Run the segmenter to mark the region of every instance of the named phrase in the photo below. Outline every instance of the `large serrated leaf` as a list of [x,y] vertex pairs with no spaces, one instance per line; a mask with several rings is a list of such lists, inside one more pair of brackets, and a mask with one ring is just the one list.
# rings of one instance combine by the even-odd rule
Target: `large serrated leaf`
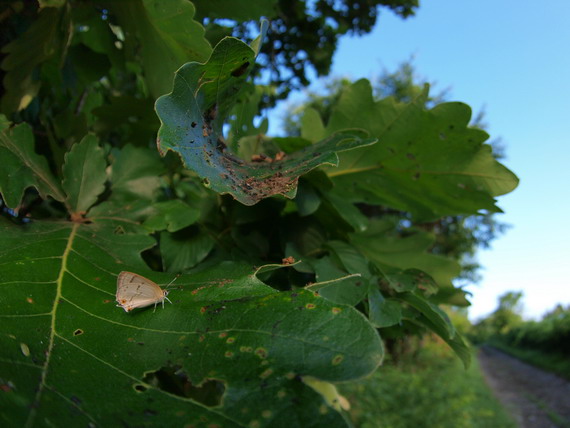
[[291,197],[295,195],[298,177],[323,164],[338,165],[337,152],[375,143],[375,139],[368,138],[364,131],[341,131],[313,145],[270,162],[247,162],[235,156],[226,145],[223,136],[223,125],[255,60],[255,51],[248,45],[235,38],[225,38],[215,48],[208,62],[204,64],[194,62],[186,64],[176,72],[172,93],[158,98],[156,105],[156,110],[162,124],[159,130],[157,144],[161,153],[171,150],[179,154],[186,168],[194,170],[210,188],[219,193],[228,193],[245,205],[252,205],[264,198],[278,194]]
[[410,212],[419,220],[431,220],[445,215],[474,214],[484,209],[493,212],[501,211],[495,205],[494,197],[510,192],[518,185],[518,177],[493,158],[490,146],[482,143],[489,137],[484,131],[469,127],[471,111],[467,105],[455,102],[441,104],[428,111],[424,107],[425,94],[409,104],[398,103],[391,98],[378,101],[373,100],[370,84],[367,80],[360,80],[345,90],[331,117],[326,129],[327,134],[349,126],[365,129],[374,137],[378,137],[379,143],[369,148],[343,153],[339,168],[327,171],[337,187],[334,191],[352,201],[384,205]]
[[48,195],[59,201],[65,201],[65,195],[60,184],[51,173],[46,159],[35,152],[33,133],[29,125],[24,123],[10,128],[6,128],[0,134],[0,191],[7,206],[15,209],[19,204],[26,188],[34,186],[45,199]]
[[[140,426],[250,426],[293,427],[344,426],[343,418],[325,403],[319,395],[301,382],[299,376],[310,376],[329,382],[345,381],[367,375],[376,368],[382,357],[381,342],[374,328],[352,307],[333,304],[308,291],[278,292],[259,281],[250,268],[229,263],[178,278],[169,295],[172,304],[154,311],[152,307],[127,313],[115,306],[116,275],[122,270],[135,271],[162,285],[172,279],[172,275],[149,272],[139,255],[154,243],[147,235],[120,232],[115,226],[116,222],[72,223],[35,223],[20,227],[1,220],[0,309],[0,378],[3,382],[0,407],[0,419],[5,426],[113,426],[117,425]],[[209,383],[217,384],[224,394],[216,402],[175,394],[150,380],[160,369],[181,375],[197,390]]]

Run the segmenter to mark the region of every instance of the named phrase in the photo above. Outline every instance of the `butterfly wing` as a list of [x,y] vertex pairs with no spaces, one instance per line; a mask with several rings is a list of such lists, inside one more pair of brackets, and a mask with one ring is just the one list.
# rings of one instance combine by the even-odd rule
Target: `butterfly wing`
[[123,309],[128,312],[136,308],[141,308],[155,304],[164,300],[166,293],[154,282],[140,275],[131,272],[123,271],[118,275],[117,284],[116,300]]

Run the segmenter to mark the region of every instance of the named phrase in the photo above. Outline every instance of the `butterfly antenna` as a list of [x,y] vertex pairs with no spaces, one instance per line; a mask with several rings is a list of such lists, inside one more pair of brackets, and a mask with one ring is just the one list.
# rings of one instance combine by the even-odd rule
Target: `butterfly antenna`
[[182,274],[177,274],[173,279],[173,280],[168,283],[165,287],[164,290],[165,290],[178,279],[181,275]]

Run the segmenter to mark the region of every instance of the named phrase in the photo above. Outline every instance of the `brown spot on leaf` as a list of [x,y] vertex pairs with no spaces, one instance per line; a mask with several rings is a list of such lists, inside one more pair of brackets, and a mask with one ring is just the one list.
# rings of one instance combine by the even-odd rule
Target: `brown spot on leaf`
[[158,137],[156,141],[157,149],[161,157],[163,157],[165,156],[165,152],[162,150],[161,145],[161,141]]
[[277,173],[272,176],[265,178],[261,178],[251,177],[246,179],[241,188],[251,195],[255,193],[256,195],[255,199],[260,200],[276,194],[286,193],[292,190],[296,187],[298,181],[298,177],[286,177],[279,173]]

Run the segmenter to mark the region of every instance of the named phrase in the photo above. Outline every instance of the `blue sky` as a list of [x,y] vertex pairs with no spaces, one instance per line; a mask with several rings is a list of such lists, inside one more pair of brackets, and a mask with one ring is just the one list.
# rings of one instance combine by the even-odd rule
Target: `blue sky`
[[489,132],[492,137],[501,137],[506,147],[506,158],[502,162],[519,176],[521,185],[512,193],[499,198],[499,205],[505,212],[499,219],[513,226],[508,232],[493,243],[492,249],[479,252],[479,261],[483,266],[481,283],[468,288],[473,294],[469,317],[474,320],[495,310],[498,296],[508,290],[523,290],[524,296],[525,316],[537,318],[558,303],[570,304],[570,273],[565,272],[570,263],[570,117],[570,0],[547,0],[537,3],[518,0],[423,0],[415,17],[403,20],[384,9],[374,30],[369,36],[342,39],[333,60],[333,75],[373,79],[384,69],[392,71],[402,62],[412,57],[417,72],[428,81],[436,83],[434,91],[450,88],[450,99],[470,104],[474,112],[485,109]]

